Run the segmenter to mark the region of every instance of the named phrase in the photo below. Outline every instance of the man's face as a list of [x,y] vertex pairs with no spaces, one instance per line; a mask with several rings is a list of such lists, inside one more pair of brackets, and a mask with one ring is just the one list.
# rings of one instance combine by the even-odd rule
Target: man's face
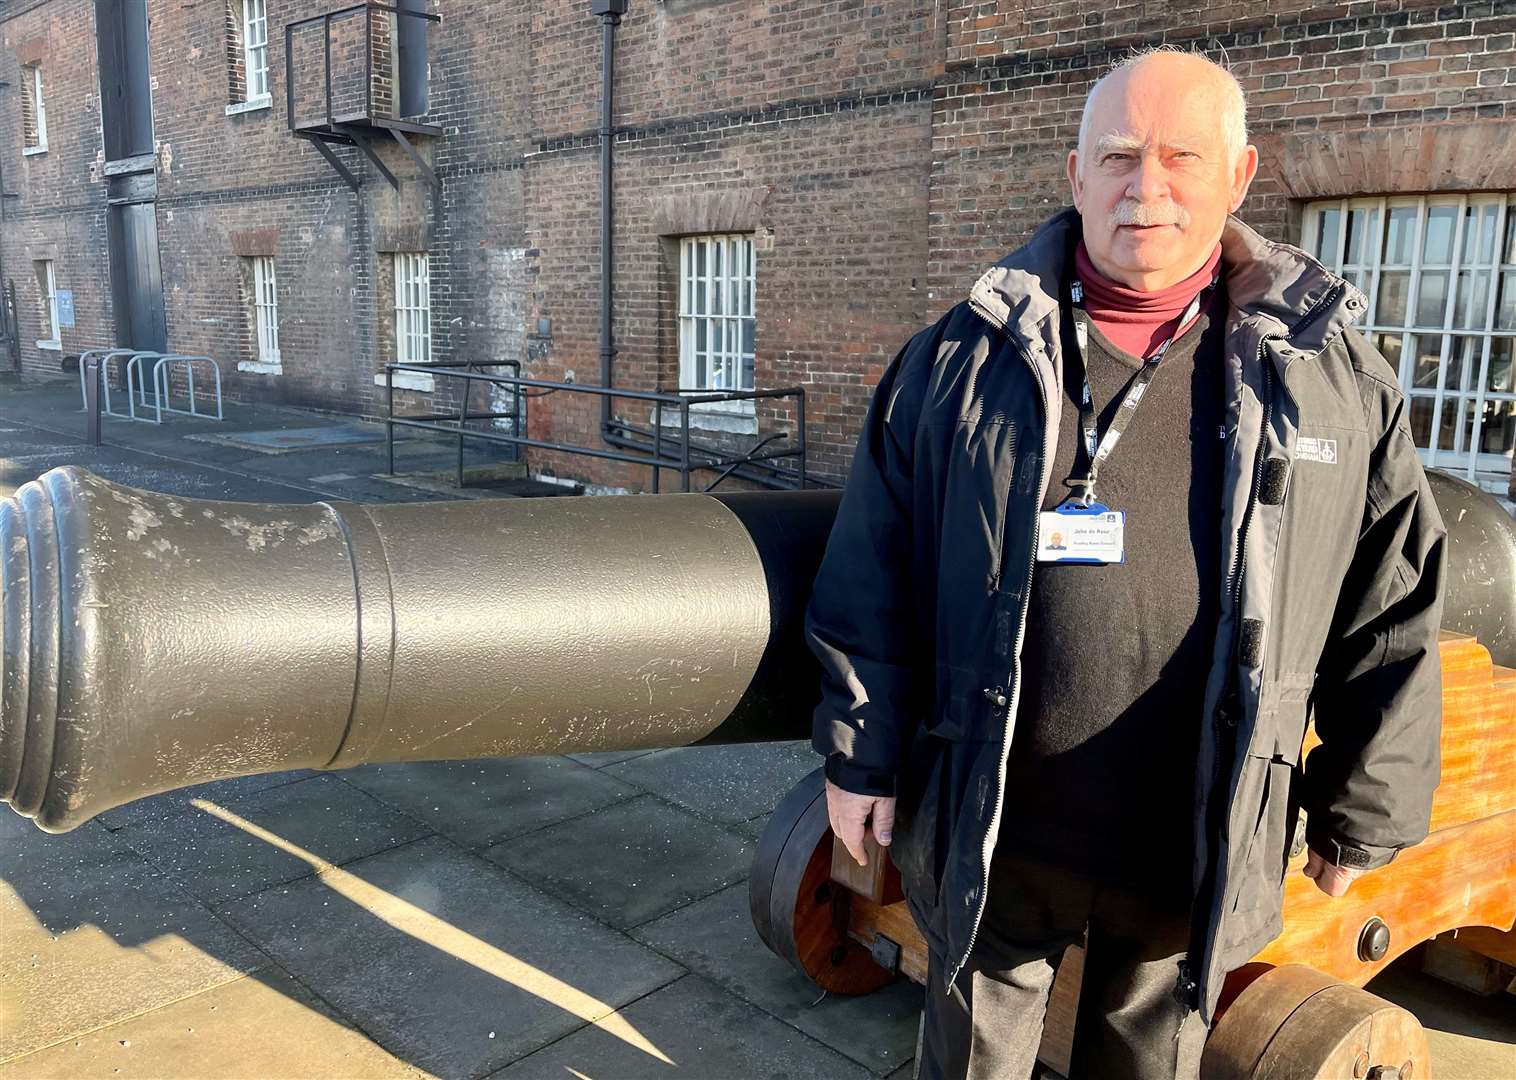
[[1202,267],[1222,234],[1227,214],[1239,208],[1257,168],[1257,150],[1250,145],[1234,157],[1225,143],[1219,73],[1196,57],[1179,54],[1153,56],[1108,79],[1092,104],[1084,159],[1077,150],[1069,155],[1068,168],[1075,204],[1082,214],[1084,243],[1096,267],[1109,278],[1136,289],[1153,292],[1184,279]]

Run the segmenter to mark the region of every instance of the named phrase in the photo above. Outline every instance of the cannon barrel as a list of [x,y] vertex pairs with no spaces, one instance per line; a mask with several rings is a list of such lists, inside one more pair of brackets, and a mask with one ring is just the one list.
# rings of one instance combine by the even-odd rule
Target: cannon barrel
[[[48,831],[67,831],[104,810],[157,792],[228,777],[298,768],[343,768],[367,762],[464,759],[806,737],[819,676],[802,636],[803,609],[839,502],[837,492],[690,494],[364,506],[340,503],[263,505],[183,499],[112,484],[77,468],[61,468],[0,501],[0,797]],[[1495,500],[1460,480],[1433,473],[1433,489],[1451,532],[1444,626],[1476,635],[1503,665],[1516,665],[1516,525]]]
[[351,504],[261,505],[184,499],[115,485],[77,468],[60,468],[0,501],[0,611],[0,797],[48,831],[67,831],[106,809],[160,791],[241,775],[297,768],[342,768],[366,762],[462,759],[803,737],[820,685],[801,631],[804,606],[836,510],[837,492],[686,494],[360,506]]

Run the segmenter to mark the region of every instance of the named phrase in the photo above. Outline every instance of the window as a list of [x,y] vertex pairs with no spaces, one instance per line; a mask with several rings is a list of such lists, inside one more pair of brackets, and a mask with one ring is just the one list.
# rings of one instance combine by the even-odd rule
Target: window
[[281,364],[278,335],[277,287],[274,258],[270,256],[255,256],[250,259],[252,272],[253,302],[256,354],[256,361],[260,366],[277,369]]
[[[754,388],[755,283],[754,272],[754,243],[750,234],[684,237],[680,243],[679,337],[681,390],[750,390]],[[752,400],[719,404],[720,411],[752,412]]]
[[426,363],[430,361],[431,344],[430,325],[429,268],[428,255],[419,253],[396,253],[394,257],[396,357],[399,363]]
[[1360,328],[1397,370],[1408,399],[1412,429],[1425,464],[1458,472],[1492,490],[1506,490],[1516,438],[1516,386],[1513,382],[1513,355],[1516,351],[1516,196],[1484,195],[1348,199],[1310,204],[1304,219],[1304,247],[1369,295],[1369,311]]
[[234,105],[229,111],[242,111],[234,107],[240,105],[252,108],[262,108],[270,103],[268,60],[268,37],[266,0],[229,0],[227,11],[228,57],[230,72],[230,95]]
[[39,291],[41,326],[45,336],[37,342],[39,348],[61,349],[58,304],[54,264],[53,260],[41,260],[34,263],[34,268]]
[[247,82],[247,96],[250,101],[269,96],[267,53],[267,27],[266,0],[242,0],[242,36]]
[[40,153],[47,151],[47,129],[41,64],[30,64],[22,68],[22,112],[24,153]]

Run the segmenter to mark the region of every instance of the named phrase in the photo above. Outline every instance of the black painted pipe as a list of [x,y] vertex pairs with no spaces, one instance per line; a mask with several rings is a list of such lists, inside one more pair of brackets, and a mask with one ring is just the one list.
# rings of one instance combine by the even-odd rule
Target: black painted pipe
[[[366,762],[440,760],[805,738],[820,683],[801,631],[803,612],[840,495],[833,491],[658,495],[371,506],[330,503],[273,506],[181,499],[114,485],[76,468],[62,468],[22,487],[0,507],[0,798],[50,831],[66,831],[107,809],[154,793],[227,777],[298,768],[342,768]],[[1462,481],[1430,473],[1451,540],[1444,626],[1475,634],[1502,664],[1516,665],[1516,524],[1493,499]]]
[[294,768],[341,768],[365,762],[459,759],[806,737],[820,677],[800,634],[804,606],[837,505],[836,492],[697,494],[369,506],[325,503],[271,506],[183,499],[117,486],[74,467],[52,471],[0,502],[4,645],[0,655],[0,797],[48,831],[67,831],[108,808],[154,793],[215,779]]

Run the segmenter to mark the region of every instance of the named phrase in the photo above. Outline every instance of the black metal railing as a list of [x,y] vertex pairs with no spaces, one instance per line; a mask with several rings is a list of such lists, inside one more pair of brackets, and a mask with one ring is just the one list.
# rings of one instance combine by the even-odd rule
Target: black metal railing
[[[374,116],[374,12],[387,13],[399,17],[419,19],[429,23],[440,23],[442,17],[432,13],[403,9],[394,5],[368,1],[292,22],[285,26],[286,67],[285,72],[287,116],[290,131],[299,131],[295,106],[297,77],[294,59],[295,32],[318,23],[322,25],[324,66],[325,123],[329,128],[339,122],[333,110],[332,26],[335,21],[363,13],[364,86],[361,113],[366,119]],[[397,84],[393,88],[395,117],[402,116],[400,88]],[[391,49],[399,48],[398,40],[391,40]]]
[[[718,476],[702,490],[709,491],[730,476],[758,466],[770,473],[770,481],[787,488],[807,488],[805,426],[804,387],[746,391],[646,391],[523,378],[517,361],[474,361],[470,362],[394,363],[386,364],[388,472],[394,474],[394,431],[397,426],[450,435],[458,440],[458,485],[463,486],[465,441],[469,439],[516,447],[529,447],[650,467],[652,492],[659,492],[661,470],[669,469],[680,473],[680,491],[691,492],[694,471],[717,471]],[[523,434],[526,397],[565,392],[651,403],[654,423],[650,430],[618,420],[617,427],[645,436],[646,444],[624,437],[616,440],[624,449],[606,449],[531,438]],[[691,443],[691,407],[703,404],[779,398],[795,398],[796,431],[792,447],[766,451],[773,444],[791,439],[789,432],[775,432],[761,438],[743,454],[733,454],[716,447]],[[395,413],[395,376],[399,372],[414,372],[463,382],[458,410],[405,415]],[[511,412],[472,412],[469,400],[475,383],[512,388]],[[511,418],[511,432],[468,429],[469,421]],[[679,435],[665,434],[663,420],[666,408],[679,413]],[[487,374],[474,370],[483,367],[511,367],[516,375]],[[773,464],[783,459],[796,459],[791,470]]]

